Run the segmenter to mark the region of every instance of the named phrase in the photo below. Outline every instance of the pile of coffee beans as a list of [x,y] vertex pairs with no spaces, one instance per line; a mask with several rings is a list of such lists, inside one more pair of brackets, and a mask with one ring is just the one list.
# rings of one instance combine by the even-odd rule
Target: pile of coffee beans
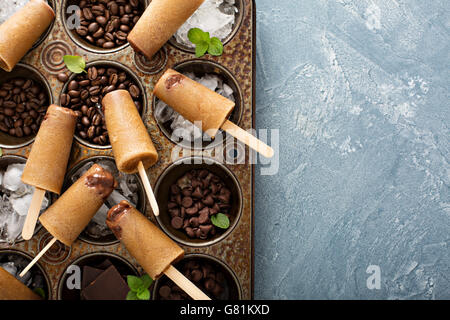
[[186,173],[178,180],[176,184],[171,185],[169,193],[168,211],[171,217],[171,226],[176,229],[183,229],[186,234],[192,238],[207,239],[213,236],[218,232],[222,232],[223,229],[218,228],[212,224],[210,217],[220,212],[224,214],[230,219],[231,200],[231,192],[226,186],[222,179],[216,175],[205,169],[195,169]]
[[127,43],[127,36],[139,19],[143,12],[144,8],[139,0],[82,0],[79,2],[80,12],[80,26],[75,31],[81,38],[92,44],[105,49],[111,49]]
[[[227,300],[231,298],[223,294],[227,285],[227,281],[224,273],[214,268],[210,263],[199,260],[189,260],[176,267],[201,290],[211,298],[221,300]],[[158,291],[159,299],[164,300],[192,300],[187,294],[169,279],[165,279],[165,282],[160,287]]]
[[110,143],[106,127],[105,120],[101,111],[101,106],[102,98],[108,93],[117,89],[121,89],[128,90],[140,114],[142,110],[142,94],[140,89],[132,79],[126,72],[113,67],[103,66],[92,66],[88,68],[87,73],[77,74],[75,78],[68,83],[65,91],[60,98],[61,106],[73,109],[78,117],[76,128],[76,134],[83,139],[98,145],[107,145]]
[[18,77],[5,81],[0,87],[0,130],[3,132],[15,137],[25,137],[37,133],[47,110],[49,99],[47,95],[40,84],[30,79]]

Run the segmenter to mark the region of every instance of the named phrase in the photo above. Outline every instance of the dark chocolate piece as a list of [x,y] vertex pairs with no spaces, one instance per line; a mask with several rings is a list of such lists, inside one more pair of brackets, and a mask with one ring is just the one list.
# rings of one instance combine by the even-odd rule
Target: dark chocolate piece
[[129,287],[120,274],[114,266],[110,266],[93,281],[90,285],[83,289],[81,293],[82,297],[86,300],[125,300],[127,295],[129,291]]

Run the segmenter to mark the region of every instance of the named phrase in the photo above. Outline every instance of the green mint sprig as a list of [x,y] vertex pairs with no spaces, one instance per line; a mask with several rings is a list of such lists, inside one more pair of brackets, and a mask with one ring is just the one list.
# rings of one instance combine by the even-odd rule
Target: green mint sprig
[[191,42],[196,45],[195,49],[195,53],[196,57],[201,57],[208,52],[210,54],[214,56],[219,56],[223,54],[223,45],[220,39],[216,37],[210,38],[209,32],[205,32],[199,28],[191,28],[188,33],[188,37]]
[[230,225],[230,223],[229,219],[225,214],[221,213],[217,213],[217,214],[211,216],[211,221],[213,224],[214,225],[222,229],[228,229]]
[[86,69],[85,71],[86,63],[82,56],[81,58],[80,56],[65,55],[63,58],[64,63],[71,72],[76,73],[78,74],[83,72],[87,73]]
[[34,289],[33,292],[40,296],[42,299],[46,299],[46,295],[44,289],[39,287],[38,287]]
[[153,281],[153,280],[147,273],[144,276],[138,277],[131,275],[127,275],[127,283],[130,289],[127,295],[126,300],[150,300],[150,293],[149,288]]
[[3,151],[0,147],[0,158],[3,154]]

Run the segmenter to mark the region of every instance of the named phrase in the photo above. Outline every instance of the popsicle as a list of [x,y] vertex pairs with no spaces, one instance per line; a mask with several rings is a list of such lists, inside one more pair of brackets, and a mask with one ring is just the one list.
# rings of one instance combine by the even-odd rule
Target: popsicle
[[99,164],[95,164],[63,193],[59,199],[55,202],[41,215],[39,219],[41,223],[50,234],[54,237],[47,245],[20,274],[21,278],[27,272],[54,243],[58,240],[68,246],[72,244],[83,230],[117,185],[117,183],[111,173],[104,169]]
[[22,238],[26,240],[30,239],[33,235],[35,227],[40,210],[42,201],[46,190],[59,194],[62,186],[70,154],[77,116],[72,110],[54,105],[48,107],[46,114],[36,137],[21,178],[24,183],[36,187],[32,200],[22,231]]
[[230,100],[213,91],[197,82],[183,75],[172,69],[168,69],[162,76],[154,87],[154,94],[180,114],[186,119],[198,126],[206,133],[213,138],[219,129],[222,129],[266,157],[271,158],[274,152],[273,149],[244,130],[227,119],[234,108],[235,104]]
[[129,34],[127,39],[131,46],[136,52],[141,53],[149,59],[157,52],[184,23],[198,8],[205,0],[152,0],[139,20]]
[[138,172],[142,180],[154,214],[159,216],[159,209],[146,172],[147,169],[157,162],[158,158],[158,154],[153,144],[149,134],[140,116],[129,92],[125,90],[116,90],[106,94],[102,100],[103,109],[106,124],[118,170],[128,174]]
[[2,24],[0,26],[0,67],[6,71],[10,72],[14,67],[28,51],[39,38],[47,29],[55,18],[55,14],[53,10],[47,3],[47,1],[39,0],[30,0],[27,4]]
[[195,300],[210,300],[210,298],[199,289],[172,265],[184,257],[184,250],[180,247],[143,215],[126,201],[122,201],[109,210],[106,223],[116,236],[125,246],[129,252],[153,279],[157,279],[164,274],[168,276],[172,280]]
[[39,296],[8,272],[4,269],[0,267],[0,300],[41,300],[40,296]]

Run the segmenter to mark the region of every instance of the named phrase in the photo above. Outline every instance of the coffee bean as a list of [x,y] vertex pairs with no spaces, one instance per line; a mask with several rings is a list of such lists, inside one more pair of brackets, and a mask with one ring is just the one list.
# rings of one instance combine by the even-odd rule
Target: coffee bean
[[89,127],[90,125],[90,121],[88,117],[87,116],[83,116],[81,119],[81,123],[86,127]]
[[68,89],[69,91],[73,90],[77,90],[79,86],[78,82],[74,80],[72,80],[68,85]]
[[26,136],[30,135],[32,132],[31,128],[27,126],[24,126],[23,129],[23,134]]
[[90,126],[87,132],[87,137],[91,139],[94,138],[95,132],[95,126]]
[[11,116],[15,114],[15,111],[13,109],[9,108],[5,108],[4,110],[4,114],[8,116]]
[[91,20],[95,17],[94,16],[92,12],[90,8],[86,7],[82,9],[82,13],[84,18],[87,20]]
[[140,94],[140,90],[137,86],[133,84],[133,85],[130,86],[129,91],[131,96],[136,99],[139,98]]
[[88,79],[91,80],[91,81],[96,79],[97,77],[98,76],[96,67],[90,67],[88,70]]
[[88,29],[85,27],[83,26],[81,26],[77,28],[76,31],[78,34],[79,35],[83,37],[87,35],[88,33]]

